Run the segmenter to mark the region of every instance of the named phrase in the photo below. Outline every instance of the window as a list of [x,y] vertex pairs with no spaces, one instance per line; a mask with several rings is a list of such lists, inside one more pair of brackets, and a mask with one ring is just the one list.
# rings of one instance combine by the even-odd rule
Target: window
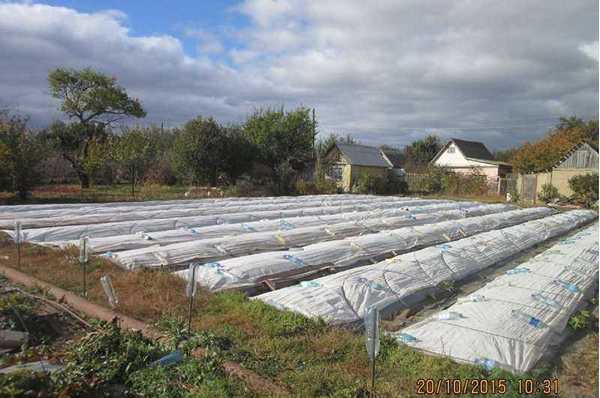
[[343,169],[341,165],[332,165],[329,170],[329,175],[333,180],[337,181],[341,181],[342,179]]
[[452,146],[450,146],[447,150],[448,153],[453,153],[455,152],[455,148]]

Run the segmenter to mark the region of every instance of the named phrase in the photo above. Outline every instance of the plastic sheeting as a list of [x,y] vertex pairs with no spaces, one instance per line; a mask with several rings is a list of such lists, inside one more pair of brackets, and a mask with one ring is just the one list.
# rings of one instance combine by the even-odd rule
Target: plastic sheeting
[[[297,209],[318,206],[336,206],[348,203],[368,203],[384,201],[402,201],[397,197],[366,197],[354,199],[343,197],[339,199],[323,198],[316,196],[309,197],[298,197],[294,199],[268,200],[249,200],[245,202],[237,201],[231,202],[225,199],[221,202],[198,204],[186,204],[170,206],[165,209],[161,206],[135,207],[126,209],[118,208],[105,212],[100,211],[82,214],[70,214],[78,210],[61,210],[52,215],[30,218],[20,215],[18,219],[25,228],[40,228],[53,226],[90,224],[152,219],[165,219],[178,217],[227,214],[251,211],[256,212],[274,210]],[[10,216],[0,222],[0,228],[11,228],[16,218]],[[409,199],[405,201],[414,201],[414,199]]]
[[[112,253],[109,258],[119,265],[127,269],[132,269],[142,267],[158,267],[166,265],[175,265],[195,261],[208,262],[223,258],[236,257],[253,253],[299,247],[318,242],[344,238],[344,237],[376,232],[383,229],[390,229],[403,225],[409,225],[420,223],[413,214],[435,212],[436,209],[456,209],[461,210],[447,215],[434,213],[428,218],[432,223],[445,217],[456,218],[464,217],[467,213],[462,207],[467,206],[467,210],[472,207],[473,203],[458,202],[450,204],[433,205],[416,208],[407,207],[409,211],[397,217],[381,217],[369,219],[296,228],[294,224],[287,222],[287,228],[277,231],[258,232],[229,237],[206,239],[163,246],[158,246]],[[505,210],[507,205],[488,205],[475,207],[475,214],[483,212],[495,212]]]
[[[450,243],[446,243],[405,254],[368,266],[348,270],[255,297],[280,309],[296,311],[310,317],[320,317],[330,323],[341,324],[361,321],[369,307],[375,305],[382,311],[389,312],[412,306],[424,298],[427,293],[435,290],[440,283],[460,280],[477,272],[507,259],[546,240],[563,234],[596,218],[596,213],[586,210],[575,210],[505,228],[482,233]],[[462,220],[473,223],[472,233],[502,226],[501,216],[507,216],[509,212],[497,215],[483,216],[479,218],[499,219],[496,225],[486,222],[477,226],[476,219]],[[350,257],[351,251],[346,249],[346,253],[337,253],[338,258]],[[408,234],[416,240],[420,234]],[[439,229],[443,223],[432,226]],[[406,241],[400,241],[398,247],[402,248],[401,244]],[[430,226],[414,227],[424,229]]]
[[[198,267],[195,279],[202,285],[213,290],[257,284],[262,279],[275,277],[288,278],[292,275],[297,275],[327,267],[339,267],[354,266],[371,259],[386,257],[395,252],[404,252],[420,247],[462,238],[462,237],[501,226],[511,225],[522,221],[542,217],[554,212],[548,208],[532,208],[469,218],[411,227],[404,227],[383,232],[328,242],[319,243],[307,246],[299,250],[266,253],[230,259]],[[294,292],[294,288],[280,290],[283,297],[288,290]],[[183,277],[187,277],[187,272],[183,271],[178,274]],[[410,221],[399,219],[399,223]],[[485,212],[483,205],[480,210]]]
[[292,203],[315,201],[333,202],[350,201],[382,198],[371,195],[358,195],[343,194],[339,195],[312,195],[289,197],[260,197],[240,198],[234,197],[230,198],[150,202],[130,202],[95,204],[79,204],[64,208],[46,208],[46,205],[35,205],[27,206],[27,210],[11,211],[15,206],[0,207],[0,220],[17,219],[59,217],[74,217],[92,214],[96,215],[100,214],[122,212],[170,210],[176,210],[184,208],[208,208],[216,206],[248,205],[259,204]]
[[[23,229],[23,239],[35,243],[49,241],[76,240],[85,236],[92,238],[139,233],[145,233],[182,228],[194,228],[232,223],[241,223],[261,220],[305,216],[314,216],[347,212],[391,208],[400,208],[407,205],[416,206],[450,202],[438,200],[421,200],[387,197],[383,196],[381,200],[361,200],[357,203],[345,202],[339,205],[325,205],[313,207],[307,207],[289,210],[258,211],[251,207],[240,213],[160,219],[155,219],[96,224],[27,229]],[[3,231],[5,232],[12,236],[12,231]]]
[[[132,234],[110,236],[90,239],[89,244],[92,251],[101,253],[137,249],[153,246],[163,246],[183,242],[193,241],[252,233],[272,231],[287,231],[292,229],[354,221],[366,220],[384,217],[392,217],[409,214],[413,214],[447,208],[460,208],[466,210],[480,205],[474,202],[456,202],[431,205],[384,208],[366,211],[358,211],[318,216],[291,217],[284,219],[265,220],[243,223],[213,225],[209,226],[152,232],[152,233],[143,232]],[[69,240],[67,241],[49,241],[42,243],[47,246],[55,246],[63,248],[73,245],[78,245],[79,240]],[[502,209],[509,209],[509,205],[495,205]]]
[[551,346],[558,343],[571,315],[580,307],[586,297],[596,291],[598,280],[598,223],[572,236],[564,239],[539,255],[500,276],[469,296],[458,299],[457,303],[447,309],[401,331],[393,334],[397,339],[417,349],[451,358],[457,361],[482,365],[489,368],[499,367],[516,373],[530,371]]

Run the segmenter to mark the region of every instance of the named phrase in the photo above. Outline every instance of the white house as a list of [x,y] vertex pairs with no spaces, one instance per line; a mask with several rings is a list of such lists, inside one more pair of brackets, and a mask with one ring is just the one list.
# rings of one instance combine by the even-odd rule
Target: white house
[[498,177],[503,177],[512,172],[512,166],[507,163],[495,160],[493,156],[483,143],[456,139],[451,139],[448,143],[447,142],[431,161],[430,163],[436,166],[447,168],[455,172],[464,174],[471,173],[475,170],[494,180]]

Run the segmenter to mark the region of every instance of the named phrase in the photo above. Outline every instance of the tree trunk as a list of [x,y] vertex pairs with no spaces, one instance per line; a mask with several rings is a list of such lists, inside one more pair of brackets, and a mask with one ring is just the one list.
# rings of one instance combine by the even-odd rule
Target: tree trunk
[[80,186],[82,189],[89,188],[90,186],[90,180],[88,174],[81,170],[76,170],[78,177],[80,181]]
[[80,186],[82,189],[90,187],[90,180],[89,176],[86,172],[81,164],[76,159],[69,156],[63,153],[63,158],[69,162],[76,173],[80,182]]
[[215,169],[213,169],[210,174],[210,184],[212,187],[216,187],[217,185],[217,170]]
[[130,173],[131,175],[131,194],[135,199],[135,188],[136,176],[136,172],[135,168],[132,168]]

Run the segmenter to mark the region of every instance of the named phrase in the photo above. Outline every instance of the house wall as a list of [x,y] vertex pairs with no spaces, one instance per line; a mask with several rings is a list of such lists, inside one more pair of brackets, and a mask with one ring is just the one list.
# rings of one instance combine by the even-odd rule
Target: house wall
[[[551,184],[556,187],[560,195],[570,197],[573,193],[569,186],[568,180],[574,176],[594,173],[598,173],[598,169],[578,169],[556,168],[549,172],[545,172],[528,175],[531,176],[535,176],[536,180],[536,193],[535,198],[523,198],[530,200],[537,200],[544,184]],[[523,196],[522,192],[523,188],[523,176],[518,174],[517,181],[517,191]]]
[[557,168],[550,173],[538,173],[537,188],[537,193],[541,192],[542,186],[547,183],[550,183],[558,189],[559,194],[566,196],[570,196],[574,193],[570,188],[568,183],[569,179],[575,176],[591,173],[597,173],[598,169],[579,169]]
[[351,191],[352,186],[360,179],[362,175],[367,174],[374,176],[378,176],[382,177],[387,175],[388,169],[383,167],[361,166],[356,165],[352,165],[348,167],[349,171],[347,180],[345,174],[343,179],[344,183],[344,191]]
[[[451,143],[440,156],[436,159],[434,163],[436,166],[453,168],[457,167],[459,168],[482,167],[488,167],[491,165],[484,163],[478,162],[466,159],[458,147],[453,143]],[[450,153],[451,148],[453,148],[455,152]]]

